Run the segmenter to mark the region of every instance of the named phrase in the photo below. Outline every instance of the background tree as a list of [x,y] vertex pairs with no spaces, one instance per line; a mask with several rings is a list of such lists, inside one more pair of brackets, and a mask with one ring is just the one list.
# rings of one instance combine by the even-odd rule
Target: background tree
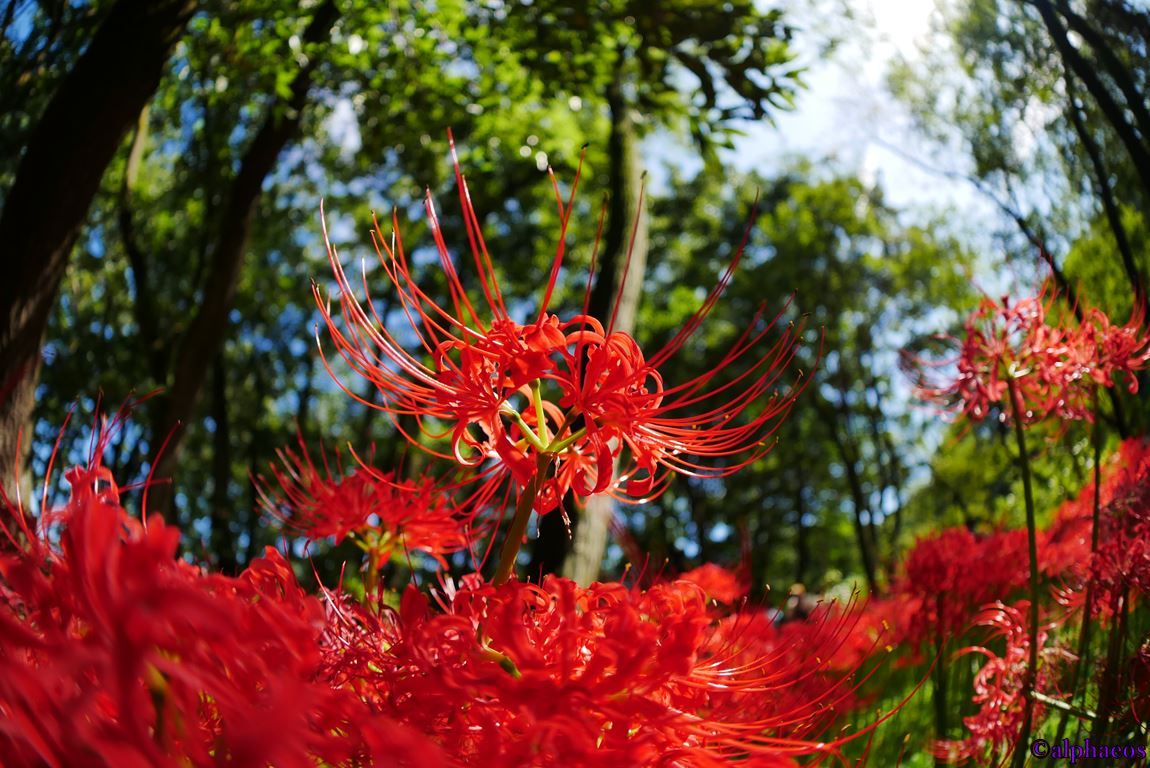
[[[106,169],[123,138],[158,85],[165,63],[196,5],[195,0],[121,0],[110,7],[89,40],[84,39],[90,16],[59,7],[25,9],[15,29],[17,2],[10,0],[3,14],[5,72],[19,73],[5,97],[17,118],[5,120],[5,133],[22,150],[11,155],[20,158],[4,194],[0,222],[0,268],[6,276],[0,294],[0,372],[0,478],[9,494],[16,479],[17,437],[30,421],[41,360],[39,353],[52,307],[71,252]],[[28,83],[37,68],[60,71],[46,62],[58,48],[77,57],[48,98],[47,90]],[[29,113],[44,103],[43,111],[33,119]],[[74,25],[72,32],[61,32],[61,27]]]

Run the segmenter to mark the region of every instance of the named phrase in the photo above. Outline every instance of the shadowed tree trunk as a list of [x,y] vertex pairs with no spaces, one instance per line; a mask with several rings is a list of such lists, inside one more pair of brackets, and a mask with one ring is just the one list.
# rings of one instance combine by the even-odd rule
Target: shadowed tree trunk
[[[1146,194],[1150,196],[1150,150],[1139,136],[1136,128],[1127,121],[1126,115],[1130,107],[1118,104],[1110,91],[1100,78],[1096,69],[1071,42],[1067,30],[1050,0],[1031,0],[1032,4],[1038,11],[1061,57],[1067,72],[1074,72],[1097,104],[1100,110],[1125,147],[1138,174]],[[1146,111],[1145,105],[1140,102],[1132,111],[1137,119]]]
[[[639,200],[643,174],[636,128],[622,91],[621,78],[617,78],[605,94],[612,124],[608,140],[610,200],[599,275],[590,296],[589,313],[607,324],[615,312],[614,331],[633,332],[646,264],[648,245],[648,222],[641,213]],[[573,540],[569,541],[563,522],[557,513],[542,517],[529,574],[534,575],[561,571],[583,585],[597,578],[606,548],[614,505],[608,495],[598,495],[587,499],[583,508],[576,513]]]
[[232,466],[231,433],[228,406],[226,364],[222,349],[217,355],[212,366],[212,383],[211,412],[214,425],[212,457],[213,486],[211,500],[211,553],[217,557],[217,568],[224,573],[233,573],[237,571],[237,537],[229,526],[233,504],[230,489],[230,482],[232,478]]
[[[839,455],[844,471],[852,501],[854,527],[861,561],[870,594],[878,596],[877,571],[875,545],[875,540],[870,532],[868,523],[873,520],[873,513],[870,509],[858,470],[853,450],[847,443],[839,429],[839,423],[843,414],[833,412],[831,404],[818,399],[816,408],[828,431]],[[865,522],[864,515],[868,518]]]
[[1099,148],[1087,129],[1082,114],[1082,109],[1076,93],[1075,78],[1071,71],[1065,70],[1064,81],[1067,91],[1068,109],[1074,129],[1087,155],[1093,174],[1098,194],[1117,246],[1122,263],[1133,292],[1135,304],[1139,305],[1145,301],[1145,282],[1138,269],[1128,237],[1121,219],[1121,211],[1114,197],[1109,174]]
[[[211,254],[200,306],[182,339],[171,372],[169,393],[156,404],[161,409],[155,436],[157,448],[168,431],[175,430],[167,447],[155,460],[155,476],[163,480],[174,474],[188,423],[192,416],[214,358],[227,333],[229,313],[233,306],[239,277],[264,179],[274,170],[279,154],[295,134],[308,99],[317,58],[314,54],[299,70],[290,87],[290,99],[278,101],[269,107],[268,115],[249,145],[229,191]],[[334,0],[326,0],[316,11],[302,38],[305,47],[326,40],[339,12]],[[156,486],[150,499],[154,509],[168,517],[172,514],[173,485],[167,483]]]
[[811,559],[810,554],[809,529],[805,522],[807,512],[806,505],[806,482],[805,473],[800,463],[794,497],[796,514],[796,550],[795,583],[806,585]]
[[0,334],[0,487],[11,492],[16,481],[17,434],[30,423],[41,359],[40,348],[68,258],[105,171],[123,139],[158,86],[169,55],[196,6],[195,0],[122,0],[111,9],[90,44],[56,91],[31,135],[0,215]]

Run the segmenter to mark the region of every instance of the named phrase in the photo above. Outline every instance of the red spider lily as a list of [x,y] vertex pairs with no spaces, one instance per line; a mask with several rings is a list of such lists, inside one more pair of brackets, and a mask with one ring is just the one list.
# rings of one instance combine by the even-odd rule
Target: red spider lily
[[[437,764],[437,748],[415,732],[366,709],[357,697],[328,685],[320,676],[324,611],[318,600],[303,593],[287,563],[271,548],[238,578],[206,574],[175,556],[180,533],[157,518],[146,528],[119,507],[119,491],[107,469],[96,461],[68,472],[73,494],[67,506],[50,514],[58,547],[36,533],[21,506],[2,499],[0,517],[6,545],[0,553],[0,751],[7,766],[163,766],[256,765],[303,766],[385,760],[410,765]],[[92,455],[99,456],[105,443],[101,436]]]
[[1115,374],[1123,375],[1130,393],[1138,392],[1138,380],[1135,372],[1145,368],[1150,358],[1150,338],[1145,333],[1145,310],[1139,306],[1125,325],[1114,325],[1107,315],[1099,309],[1091,308],[1086,311],[1079,327],[1080,338],[1071,350],[1076,375],[1089,375],[1098,385],[1108,388],[1115,386]]
[[[342,328],[315,287],[328,330],[343,360],[377,387],[383,403],[364,403],[395,416],[416,417],[424,435],[450,439],[450,453],[432,452],[466,466],[483,467],[481,477],[495,484],[510,476],[522,490],[541,472],[548,472],[532,503],[539,514],[553,510],[569,490],[581,497],[606,491],[623,500],[644,500],[662,491],[671,471],[702,477],[726,476],[770,450],[771,437],[795,400],[798,386],[783,391],[779,384],[795,353],[798,329],[788,326],[773,345],[763,345],[773,325],[760,311],[726,354],[706,373],[676,386],[666,386],[658,370],[692,336],[729,283],[742,255],[743,244],[699,309],[665,347],[647,359],[633,338],[587,315],[588,289],[582,313],[563,321],[548,310],[563,263],[568,223],[579,178],[578,174],[565,204],[555,183],[561,222],[556,253],[537,316],[523,323],[509,313],[452,144],[452,153],[462,209],[484,307],[477,307],[467,295],[443,238],[430,194],[425,205],[450,298],[450,307],[440,305],[416,283],[393,216],[393,237],[386,238],[377,221],[373,238],[382,265],[418,350],[409,351],[371,305],[359,302],[334,248],[327,248],[340,291],[338,303],[345,322]],[[719,376],[745,358],[751,362],[723,382]],[[618,478],[613,463],[626,453]],[[418,435],[403,432],[410,441],[419,445]],[[704,465],[691,456],[717,463]]]
[[[939,741],[935,746],[935,754],[949,762],[960,763],[976,760],[983,765],[993,764],[1011,753],[1023,724],[1025,705],[1025,681],[1028,676],[1030,637],[1025,616],[1026,601],[1011,606],[999,602],[987,607],[979,619],[978,624],[992,629],[991,638],[1000,638],[1005,644],[1005,650],[1001,655],[983,646],[972,646],[959,651],[959,655],[974,653],[985,657],[986,661],[975,676],[973,702],[979,706],[979,712],[962,720],[970,734],[964,739]],[[1048,662],[1037,670],[1036,690],[1043,690],[1055,679],[1052,665],[1067,655],[1055,647],[1046,647],[1049,636],[1048,628],[1041,630],[1037,638],[1041,656]],[[1042,706],[1035,707],[1035,721],[1041,721]]]
[[1097,610],[1110,614],[1118,607],[1120,596],[1131,587],[1145,595],[1150,595],[1150,448],[1144,439],[1138,438],[1123,442],[1116,462],[1112,465],[1102,487],[1102,512],[1100,520],[1100,547],[1089,565],[1089,578],[1095,589]]
[[1024,422],[1038,421],[1054,408],[1064,390],[1066,368],[1064,360],[1069,333],[1045,324],[1045,319],[1052,299],[1046,299],[1045,291],[1037,296],[1014,301],[1004,297],[1001,303],[985,298],[965,322],[965,331],[956,361],[957,375],[942,386],[921,379],[918,391],[925,398],[940,401],[975,420],[981,420],[989,414],[992,405],[1000,405],[1004,420],[1015,411],[1008,392],[1011,380],[1018,387],[1022,411],[1016,415]]
[[1047,536],[1047,549],[1055,551],[1063,567],[1059,572],[1070,577],[1056,596],[1063,606],[1076,610],[1084,608],[1087,585],[1093,586],[1095,594],[1093,609],[1103,620],[1110,617],[1121,593],[1129,587],[1150,595],[1150,446],[1144,438],[1132,438],[1123,442],[1119,449],[1103,467],[1100,493],[1099,546],[1097,553],[1091,554],[1091,524],[1094,489],[1093,482],[1084,486],[1079,495],[1061,505]]
[[[337,451],[334,471],[326,453],[321,451],[321,467],[314,462],[301,435],[298,452],[287,447],[278,451],[281,466],[270,466],[273,482],[260,478],[257,484],[265,509],[275,518],[314,541],[330,537],[337,543],[350,536],[370,556],[372,568],[382,567],[393,554],[422,551],[444,564],[443,556],[466,548],[472,539],[470,525],[478,510],[482,509],[485,500],[474,495],[461,504],[451,494],[453,487],[429,475],[410,480],[401,480],[392,472],[381,473],[362,463],[345,473]],[[270,489],[272,482],[279,487],[278,492]]]
[[918,610],[911,611],[900,628],[903,639],[915,646],[936,643],[940,632],[945,638],[964,634],[985,604],[1025,587],[1028,575],[1026,531],[1020,530],[977,536],[964,527],[959,526],[919,540],[905,558],[905,577],[896,585],[895,592],[917,600]]
[[706,563],[696,568],[681,574],[676,578],[694,584],[702,590],[708,599],[730,606],[734,605],[747,596],[750,587],[749,575],[744,567],[734,571],[712,563]]
[[1006,297],[999,303],[985,298],[967,320],[956,363],[957,376],[941,387],[922,380],[919,392],[925,397],[945,402],[976,421],[986,417],[992,405],[999,405],[1004,420],[1016,411],[1008,392],[1011,381],[1017,387],[1021,412],[1016,415],[1025,423],[1038,421],[1053,413],[1066,420],[1094,420],[1093,386],[1114,387],[1116,374],[1124,375],[1132,392],[1137,390],[1136,372],[1150,363],[1150,338],[1144,333],[1142,309],[1135,312],[1128,323],[1117,327],[1099,308],[1088,308],[1076,327],[1048,324],[1047,319],[1055,295],[1046,287],[1036,296],[1013,301]]
[[430,611],[427,598],[409,587],[398,611],[367,608],[335,596],[329,658],[333,678],[357,691],[381,713],[422,729],[460,764],[720,766],[737,757],[751,765],[791,766],[796,755],[835,753],[838,742],[818,743],[819,736],[854,694],[849,671],[833,673],[827,669],[850,621],[829,621],[811,627],[800,646],[749,614],[713,619],[701,591],[685,582],[657,585],[646,591],[601,583],[583,589],[569,580],[548,576],[539,586],[511,580],[498,587],[472,578],[444,595],[445,611]]

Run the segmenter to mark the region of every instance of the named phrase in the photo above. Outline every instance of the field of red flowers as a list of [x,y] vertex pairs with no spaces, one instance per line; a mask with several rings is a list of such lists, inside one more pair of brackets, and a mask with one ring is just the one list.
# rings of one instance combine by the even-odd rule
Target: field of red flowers
[[[772,449],[780,424],[803,405],[807,378],[793,363],[799,332],[761,309],[713,370],[686,381],[665,380],[660,370],[703,325],[740,265],[740,247],[696,311],[662,349],[642,350],[632,336],[583,312],[557,316],[550,308],[578,183],[555,200],[562,227],[549,279],[527,318],[504,297],[458,162],[455,176],[477,278],[465,288],[444,241],[430,195],[425,206],[451,300],[440,305],[416,281],[396,223],[374,231],[381,266],[408,323],[388,327],[330,246],[339,295],[314,294],[327,322],[319,343],[379,392],[375,402],[431,460],[415,476],[372,465],[366,446],[310,451],[304,435],[257,481],[268,519],[283,531],[284,549],[269,548],[235,577],[213,572],[176,555],[180,532],[146,509],[149,486],[122,489],[103,462],[106,446],[132,413],[97,420],[87,463],[62,470],[72,492],[66,504],[33,515],[25,498],[5,499],[0,525],[0,763],[16,766],[354,765],[661,766],[960,763],[1021,766],[1039,745],[1090,744],[1129,759],[1144,748],[1150,699],[1150,443],[1130,436],[1109,456],[1096,439],[1092,480],[1057,510],[1035,510],[1027,440],[1037,423],[1093,422],[1107,389],[1134,386],[1150,355],[1142,310],[1122,324],[1091,307],[1064,308],[1054,287],[1035,297],[984,301],[952,342],[954,358],[906,361],[918,374],[919,396],[964,421],[999,413],[1017,444],[1026,526],[986,532],[958,526],[922,536],[906,554],[885,594],[822,599],[795,593],[781,611],[747,598],[750,576],[741,564],[709,564],[679,574],[639,564],[619,581],[582,585],[563,577],[532,578],[517,559],[531,520],[565,513],[561,500],[608,494],[623,505],[650,500],[677,474],[709,479],[735,474]],[[437,561],[468,557],[472,573],[392,591],[376,577],[388,563],[418,551]],[[353,541],[362,558],[345,563],[347,578],[304,589],[309,550],[286,546],[289,541]],[[935,739],[906,752],[914,717],[943,734],[961,718],[961,738]],[[142,516],[129,515],[120,499],[127,491],[144,495]],[[351,397],[363,388],[338,378]]]

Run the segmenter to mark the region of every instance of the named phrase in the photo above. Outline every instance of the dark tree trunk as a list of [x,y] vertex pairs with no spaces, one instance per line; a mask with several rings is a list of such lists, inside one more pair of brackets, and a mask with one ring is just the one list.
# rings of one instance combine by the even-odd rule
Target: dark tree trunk
[[1049,0],[1032,0],[1056,46],[1067,71],[1072,71],[1082,82],[1086,89],[1095,100],[1104,116],[1126,148],[1138,173],[1147,196],[1150,197],[1150,151],[1139,137],[1134,127],[1127,122],[1123,109],[1115,100],[1106,86],[1100,79],[1094,67],[1070,41],[1065,27]]
[[829,404],[819,401],[818,411],[826,427],[839,454],[847,481],[853,509],[853,521],[861,563],[870,593],[874,596],[878,594],[876,558],[874,546],[875,542],[868,525],[863,518],[865,514],[873,522],[873,514],[870,510],[852,450],[848,446],[839,431],[838,416],[833,411]]
[[1082,145],[1087,154],[1104,211],[1117,245],[1122,262],[1133,292],[1135,305],[1141,304],[1145,299],[1145,284],[1136,263],[1121,217],[1121,212],[1114,197],[1109,175],[1100,150],[1090,134],[1083,118],[1076,94],[1075,77],[1071,71],[1066,70],[1064,79],[1067,90],[1068,108],[1072,123]]
[[68,258],[105,171],[128,130],[158,86],[167,58],[196,6],[195,0],[122,0],[113,7],[86,50],[51,99],[30,138],[0,214],[0,332],[0,485],[10,491],[16,481],[17,434],[30,423],[41,358],[40,348]]
[[806,579],[810,569],[810,554],[809,529],[803,520],[806,516],[806,491],[805,474],[800,466],[798,480],[795,491],[796,527],[796,554],[795,583],[806,585]]
[[217,565],[222,573],[233,573],[237,571],[237,537],[230,527],[234,505],[230,492],[230,484],[232,477],[232,457],[231,434],[227,393],[227,369],[222,351],[216,357],[212,366],[212,382],[211,413],[215,428],[212,441],[212,469],[213,485],[211,501],[211,553],[218,558]]
[[1076,13],[1066,2],[1058,2],[1058,10],[1066,20],[1069,28],[1081,36],[1091,49],[1126,101],[1126,106],[1133,115],[1143,142],[1150,140],[1150,111],[1147,107],[1145,94],[1140,94],[1128,68],[1122,63],[1110,44],[1090,21]]
[[[182,442],[213,359],[225,337],[228,326],[228,315],[233,306],[240,272],[264,180],[273,171],[279,155],[297,130],[306,104],[317,59],[313,56],[298,72],[291,85],[291,96],[287,101],[273,103],[263,124],[249,145],[229,192],[210,259],[200,306],[183,337],[172,371],[170,391],[160,403],[162,410],[161,431],[176,430],[164,452],[155,461],[155,473],[158,478],[170,478],[177,465]],[[303,36],[304,45],[314,44],[326,39],[339,13],[334,0],[326,0],[317,10]],[[156,510],[167,516],[171,514],[172,483],[156,486],[151,502]]]

